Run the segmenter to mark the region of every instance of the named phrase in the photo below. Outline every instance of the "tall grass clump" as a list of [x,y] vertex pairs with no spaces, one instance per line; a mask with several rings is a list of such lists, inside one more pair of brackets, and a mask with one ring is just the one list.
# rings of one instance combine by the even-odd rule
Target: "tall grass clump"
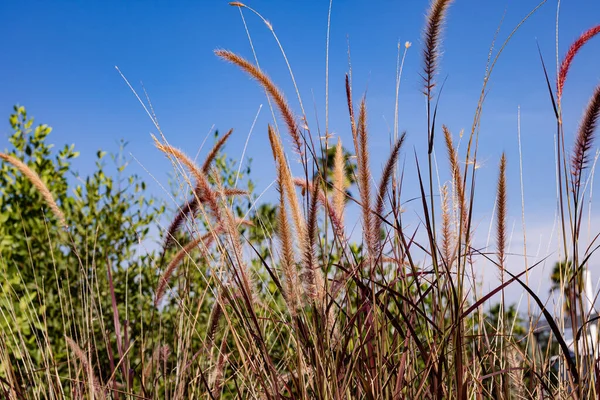
[[[426,14],[421,56],[422,91],[425,96],[424,131],[396,134],[384,162],[371,158],[367,95],[354,97],[350,70],[344,83],[353,153],[348,155],[340,136],[331,148],[327,131],[324,146],[310,129],[307,116],[292,109],[283,90],[255,63],[230,50],[215,50],[216,56],[254,79],[265,92],[283,123],[265,125],[276,177],[277,203],[271,207],[242,207],[243,202],[256,200],[250,190],[237,188],[238,178],[222,152],[233,130],[218,139],[200,164],[161,135],[153,138],[157,150],[173,164],[181,202],[165,225],[156,211],[125,236],[145,237],[149,223],[164,225],[160,249],[140,258],[132,252],[135,240],[115,252],[100,225],[91,230],[76,225],[91,215],[110,227],[112,206],[119,209],[124,220],[129,218],[130,197],[112,199],[112,182],[102,172],[84,192],[91,197],[85,207],[64,195],[66,184],[50,185],[59,178],[34,172],[41,163],[26,162],[26,150],[0,154],[6,189],[18,181],[41,209],[48,208],[54,217],[37,219],[42,237],[27,238],[23,253],[3,253],[0,265],[10,275],[0,297],[0,394],[6,398],[177,399],[189,398],[326,399],[535,399],[558,398],[591,399],[599,397],[600,372],[593,304],[585,290],[589,259],[597,249],[596,236],[587,244],[581,239],[586,196],[592,196],[587,182],[593,178],[593,151],[600,110],[600,87],[593,90],[569,152],[563,126],[563,93],[569,68],[580,48],[600,31],[597,27],[586,31],[570,48],[561,62],[555,85],[544,69],[556,121],[557,199],[561,228],[557,279],[565,306],[556,314],[528,284],[526,276],[539,264],[516,266],[509,252],[510,178],[507,171],[512,161],[502,153],[497,173],[495,212],[495,245],[483,249],[475,245],[474,205],[479,193],[477,182],[479,127],[487,85],[499,56],[520,23],[494,57],[490,51],[483,86],[465,151],[461,149],[448,126],[436,120],[441,90],[438,80],[444,28],[453,2],[449,0],[432,0]],[[28,264],[43,247],[50,274],[42,278],[20,272],[18,266]],[[533,306],[524,316],[505,295],[508,286],[520,286]],[[413,165],[418,198],[407,202],[404,175],[411,169],[398,167],[403,158]],[[16,149],[22,149],[30,123],[14,121]],[[480,277],[492,273],[498,283],[488,292],[481,293]],[[427,151],[420,155],[405,147],[407,136],[421,141]],[[273,28],[258,12],[239,2],[232,2],[242,12],[247,8],[263,20],[281,47]],[[12,222],[26,235],[33,229],[21,215]],[[435,152],[439,144],[445,157],[438,172]],[[50,300],[60,305],[58,313],[48,314]],[[348,221],[358,221],[359,234],[351,233]],[[408,209],[420,219],[416,228],[406,213]],[[17,209],[0,205],[1,213],[18,213]],[[124,225],[116,224],[112,234],[119,235]],[[539,335],[543,320],[548,336]],[[61,321],[48,330],[51,318]],[[565,331],[570,328],[575,339],[569,340]],[[93,213],[105,206],[108,214]]]

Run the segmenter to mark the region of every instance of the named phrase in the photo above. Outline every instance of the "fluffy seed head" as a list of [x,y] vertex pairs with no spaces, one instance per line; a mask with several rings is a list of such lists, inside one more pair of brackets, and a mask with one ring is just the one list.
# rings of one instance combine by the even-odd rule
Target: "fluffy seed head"
[[423,54],[423,66],[424,94],[431,100],[431,93],[435,85],[435,76],[437,73],[440,51],[442,31],[447,12],[452,0],[433,0],[430,5],[430,8],[427,14],[425,28],[423,36],[424,45]]
[[301,133],[295,117],[283,94],[266,74],[262,72],[259,68],[242,57],[232,52],[225,50],[218,50],[214,53],[223,59],[236,65],[259,82],[276,104],[288,128],[288,132],[292,138],[295,148],[299,155],[303,155]]
[[583,33],[570,47],[561,63],[558,76],[557,77],[557,98],[560,105],[561,99],[564,86],[570,66],[575,56],[579,51],[588,41],[599,33],[600,33],[600,24]]
[[346,187],[345,167],[345,163],[342,144],[339,138],[335,149],[335,154],[333,170],[334,171],[333,182],[333,206],[339,216],[343,219],[344,207],[345,207]]
[[504,152],[501,158],[499,170],[499,175],[497,187],[497,231],[496,235],[497,239],[497,245],[498,263],[502,271],[504,269],[505,261],[506,237],[506,211],[507,207],[506,188],[506,158]]
[[595,90],[593,95],[588,104],[579,128],[573,153],[571,160],[571,167],[573,178],[573,188],[576,192],[580,186],[582,173],[589,164],[589,154],[593,143],[599,115],[600,115],[600,84]]
[[19,159],[11,155],[0,153],[0,158],[17,168],[34,186],[38,190],[53,213],[63,227],[67,227],[65,216],[56,203],[53,196],[50,191],[40,178],[39,175],[23,162]]

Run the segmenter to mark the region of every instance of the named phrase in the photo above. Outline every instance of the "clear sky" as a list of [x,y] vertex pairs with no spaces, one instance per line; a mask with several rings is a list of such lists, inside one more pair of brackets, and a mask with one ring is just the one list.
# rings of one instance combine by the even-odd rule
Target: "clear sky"
[[[264,92],[242,72],[214,57],[213,49],[227,48],[251,59],[251,51],[239,10],[223,1],[0,1],[0,114],[7,118],[15,102],[24,105],[37,121],[54,126],[53,143],[75,143],[82,156],[74,164],[82,174],[92,171],[96,149],[114,151],[121,137],[129,142],[128,149],[142,164],[131,166],[145,178],[156,195],[165,195],[149,173],[166,186],[169,164],[153,146],[149,135],[157,131],[115,69],[117,65],[138,91],[147,88],[162,127],[170,143],[195,155],[211,127],[236,130],[226,149],[231,156],[238,158],[258,109],[263,105],[246,153],[253,158],[253,178],[260,193],[275,177],[265,127],[271,120]],[[545,3],[519,30],[501,57],[491,81],[482,120],[479,180],[476,215],[485,237],[493,204],[498,161],[503,149],[508,156],[509,207],[516,237],[521,236],[517,119],[517,107],[521,106],[521,128],[524,165],[526,213],[533,238],[545,236],[545,249],[554,216],[555,200],[554,169],[554,119],[536,47],[538,41],[553,81],[556,74],[555,36],[556,0]],[[414,171],[413,147],[422,152],[426,139],[424,96],[420,93],[421,33],[428,2],[424,0],[386,1],[333,0],[330,53],[330,131],[341,136],[348,148],[351,144],[344,90],[344,75],[347,70],[347,37],[351,47],[355,99],[367,90],[373,171],[378,175],[388,151],[393,122],[397,42],[411,41],[400,89],[400,129],[409,133],[403,155],[408,171]],[[439,79],[447,78],[437,120],[448,125],[457,138],[460,129],[470,130],[482,82],[488,51],[499,22],[504,18],[497,44],[501,44],[516,24],[538,4],[538,0],[514,0],[492,1],[458,0],[451,7],[447,23]],[[326,26],[329,1],[250,1],[246,3],[261,12],[272,24],[291,62],[313,132],[324,127]],[[565,90],[563,107],[568,148],[584,107],[600,77],[600,37],[589,44],[574,62]],[[270,32],[254,14],[244,13],[262,67],[285,92],[294,110],[300,111],[285,64]],[[600,3],[593,0],[563,1],[560,10],[559,56],[582,31],[600,22]],[[406,198],[417,195],[418,189],[410,173],[404,190]],[[439,168],[447,167],[441,133],[437,141]],[[4,141],[10,131],[7,121],[1,130]]]

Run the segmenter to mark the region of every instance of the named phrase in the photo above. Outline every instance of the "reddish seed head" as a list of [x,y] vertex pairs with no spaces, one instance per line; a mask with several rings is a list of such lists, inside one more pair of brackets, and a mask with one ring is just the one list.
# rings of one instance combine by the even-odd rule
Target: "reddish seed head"
[[559,73],[557,79],[557,96],[559,103],[562,96],[563,89],[567,74],[573,59],[583,45],[600,32],[600,24],[583,33],[570,47],[563,60],[560,67]]

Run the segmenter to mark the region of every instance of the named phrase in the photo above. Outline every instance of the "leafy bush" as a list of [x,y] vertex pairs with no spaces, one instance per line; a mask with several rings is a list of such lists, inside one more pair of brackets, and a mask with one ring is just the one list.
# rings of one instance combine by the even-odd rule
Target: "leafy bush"
[[[126,163],[120,157],[114,157],[118,173],[115,177],[105,174],[106,153],[98,151],[94,175],[82,179],[71,172],[71,160],[79,155],[72,146],[66,146],[55,155],[47,141],[51,128],[42,124],[33,129],[33,118],[29,118],[24,107],[18,105],[10,119],[13,135],[9,138],[13,148],[9,153],[27,164],[39,177],[52,194],[64,214],[68,228],[60,227],[33,183],[7,163],[3,163],[0,178],[0,234],[2,238],[0,267],[6,279],[2,287],[3,314],[0,322],[3,332],[10,332],[3,343],[10,356],[6,363],[20,366],[18,375],[19,381],[39,384],[45,377],[37,371],[42,365],[62,375],[68,371],[65,335],[94,348],[100,356],[99,363],[105,368],[108,364],[107,342],[114,336],[112,295],[120,315],[128,315],[130,335],[137,335],[144,321],[148,323],[151,309],[152,283],[155,279],[153,253],[139,252],[140,243],[147,239],[152,220],[156,221],[164,211],[164,206],[155,206],[155,199],[147,196],[145,183],[136,175],[124,176]],[[109,285],[108,270],[118,285]],[[82,182],[70,186],[69,181]],[[93,321],[93,325],[86,325],[84,321]]]

